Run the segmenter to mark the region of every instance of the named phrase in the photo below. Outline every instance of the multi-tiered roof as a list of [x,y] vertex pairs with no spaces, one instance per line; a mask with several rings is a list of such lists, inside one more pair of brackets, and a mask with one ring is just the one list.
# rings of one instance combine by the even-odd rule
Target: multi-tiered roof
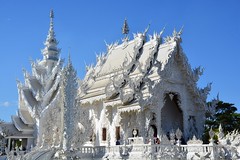
[[50,27],[48,33],[47,38],[44,44],[45,48],[42,50],[43,58],[42,60],[38,60],[35,62],[31,62],[32,69],[32,73],[29,73],[25,70],[23,70],[24,76],[24,83],[17,81],[17,85],[19,97],[19,106],[17,115],[12,116],[12,120],[13,124],[17,129],[19,131],[18,135],[29,135],[26,137],[34,137],[34,131],[38,130],[39,124],[39,119],[48,106],[55,105],[57,97],[60,93],[59,89],[60,77],[60,72],[62,69],[62,62],[59,58],[60,50],[57,46],[58,43],[56,39],[54,30],[53,21],[54,15],[52,10],[50,13]]
[[[87,67],[87,72],[81,88],[81,95],[82,103],[93,103],[94,101],[105,100],[105,102],[111,102],[115,105],[124,105],[126,110],[130,109],[130,106],[136,105],[135,109],[140,109],[139,106],[143,105],[143,100],[151,100],[154,87],[161,81],[168,81],[172,83],[184,83],[192,94],[194,95],[195,102],[201,106],[205,105],[206,96],[210,89],[210,85],[203,89],[198,89],[196,84],[202,72],[201,68],[192,69],[180,45],[182,38],[181,40],[182,29],[178,32],[174,29],[172,36],[165,37],[163,42],[162,37],[163,29],[159,34],[155,33],[148,38],[147,35],[148,28],[142,33],[134,34],[134,37],[131,41],[126,35],[121,44],[116,43],[107,46],[107,54],[98,56],[96,65],[94,66]],[[171,74],[174,64],[180,70],[181,74],[175,75]],[[128,33],[128,26],[125,19],[123,30],[123,34]],[[183,82],[179,80],[183,80]]]

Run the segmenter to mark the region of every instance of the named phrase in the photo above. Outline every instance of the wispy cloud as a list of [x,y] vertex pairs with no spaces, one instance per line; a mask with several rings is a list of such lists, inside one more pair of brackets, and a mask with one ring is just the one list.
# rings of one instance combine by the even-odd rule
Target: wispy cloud
[[17,104],[15,102],[3,101],[5,102],[0,102],[0,107],[6,107],[15,106]]

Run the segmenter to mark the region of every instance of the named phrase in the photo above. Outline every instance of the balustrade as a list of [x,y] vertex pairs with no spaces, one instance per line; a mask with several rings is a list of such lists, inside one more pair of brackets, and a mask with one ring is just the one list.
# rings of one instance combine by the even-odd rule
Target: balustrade
[[[163,156],[170,156],[183,157],[183,159],[189,159],[193,158],[191,157],[197,155],[201,157],[207,156],[212,158],[209,159],[217,159],[216,157],[220,155],[223,147],[222,145],[212,144],[189,144],[185,145],[163,144],[152,144],[148,143],[150,144],[131,144],[125,145],[107,146],[109,147],[103,146],[83,146],[75,150],[76,151],[78,156],[82,158],[90,158],[88,157],[97,158],[101,158],[106,156],[110,159],[117,159],[126,157],[137,157],[141,159],[150,159],[154,157],[158,158],[160,159],[165,157]],[[16,153],[16,151],[12,151],[14,152],[10,155],[16,155],[20,154],[20,152]],[[21,153],[21,155],[23,155],[23,153]]]

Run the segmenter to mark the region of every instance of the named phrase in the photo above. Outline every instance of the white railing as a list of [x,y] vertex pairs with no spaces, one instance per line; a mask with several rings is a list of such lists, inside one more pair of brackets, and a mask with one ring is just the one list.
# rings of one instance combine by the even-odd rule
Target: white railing
[[80,147],[78,150],[77,148],[77,153],[78,157],[82,157],[82,158],[86,157],[90,157],[94,158],[99,157],[103,157],[105,155],[106,151],[106,147],[104,146],[84,146]]
[[[204,156],[209,156],[205,158],[207,158],[217,160],[215,159],[219,159],[220,153],[224,146],[220,145],[210,144],[194,144],[182,145],[162,144],[135,144],[131,145],[120,145],[105,147],[107,146],[83,146],[74,150],[73,154],[79,158],[86,159],[96,159],[106,157],[111,160],[112,159],[122,159],[127,158],[132,159],[130,158],[137,159],[168,159],[172,157],[176,157],[182,159],[194,159],[193,156],[199,156],[200,160]],[[23,153],[13,151],[6,154],[22,156],[24,154]],[[233,155],[229,155],[230,157]]]
[[140,144],[136,145],[123,145],[107,147],[107,151],[109,156],[109,159],[117,159],[116,157],[123,157],[131,156],[140,159],[152,159],[153,157],[161,159],[161,156],[167,156],[162,158],[164,159],[168,156],[171,157],[175,156],[177,157],[182,156],[182,159],[189,159],[189,156],[194,156],[196,152],[197,154],[198,152],[199,156],[206,155],[210,155],[211,153],[212,158],[210,159],[214,159],[213,157],[217,151],[221,148],[221,146],[208,144],[204,144],[200,145],[199,144],[193,145],[195,144],[187,145],[177,145],[165,144],[167,145],[161,144]]

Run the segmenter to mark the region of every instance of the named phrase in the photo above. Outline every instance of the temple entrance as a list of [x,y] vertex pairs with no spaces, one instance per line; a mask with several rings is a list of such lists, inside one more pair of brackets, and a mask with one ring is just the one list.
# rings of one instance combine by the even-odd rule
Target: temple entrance
[[182,132],[183,130],[183,115],[182,111],[179,106],[179,102],[180,103],[178,95],[174,93],[169,93],[165,95],[165,102],[163,107],[161,111],[161,126],[162,130],[165,134],[169,134],[171,131],[175,131],[174,132],[179,128]]

